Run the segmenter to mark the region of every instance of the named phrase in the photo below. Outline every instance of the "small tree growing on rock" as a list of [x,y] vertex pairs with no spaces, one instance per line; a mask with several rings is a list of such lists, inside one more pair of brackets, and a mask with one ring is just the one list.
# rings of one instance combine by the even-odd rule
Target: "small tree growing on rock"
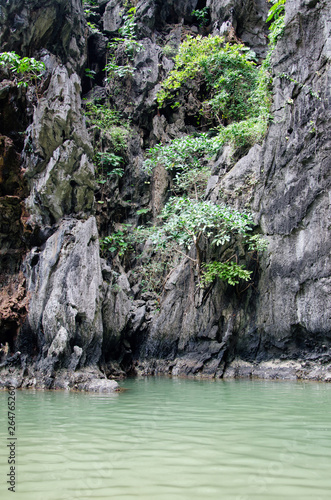
[[12,51],[13,52],[4,52],[0,53],[0,66],[7,68],[11,73],[14,77],[14,83],[19,87],[27,87],[31,85],[37,86],[38,81],[41,79],[44,72],[46,68],[44,63],[33,58],[25,57],[21,58],[19,55]]
[[160,216],[164,223],[160,228],[155,228],[151,235],[151,240],[159,246],[166,246],[169,241],[174,241],[181,247],[189,251],[193,245],[195,252],[195,258],[185,255],[181,250],[177,250],[195,263],[199,278],[202,272],[201,284],[206,284],[211,282],[217,277],[233,285],[239,282],[239,279],[249,281],[251,272],[234,262],[235,253],[224,262],[213,262],[203,265],[200,244],[204,238],[210,245],[221,246],[227,244],[233,248],[238,241],[248,246],[248,251],[262,251],[266,246],[266,241],[258,235],[251,235],[254,223],[251,214],[238,211],[225,205],[216,205],[209,201],[201,201],[193,200],[183,197],[170,199],[162,211]]

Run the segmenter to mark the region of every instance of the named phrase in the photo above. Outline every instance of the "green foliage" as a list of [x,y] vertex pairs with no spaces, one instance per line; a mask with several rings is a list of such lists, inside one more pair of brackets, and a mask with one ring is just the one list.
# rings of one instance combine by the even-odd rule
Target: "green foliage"
[[122,229],[115,232],[113,234],[102,239],[100,239],[100,248],[102,253],[109,252],[117,255],[120,257],[124,256],[124,254],[130,250],[132,250],[132,246],[130,240],[128,239],[129,229],[131,226],[131,224],[123,224]]
[[149,209],[140,209],[136,211],[136,215],[144,215],[148,213],[149,211]]
[[229,262],[220,262],[215,261],[203,264],[203,274],[201,278],[201,286],[205,286],[211,284],[217,277],[221,280],[226,282],[231,285],[235,285],[238,284],[240,279],[245,281],[249,281],[251,276],[252,272],[247,270],[241,265],[239,265],[233,261]]
[[87,24],[90,29],[91,29],[92,33],[96,34],[101,33],[100,31],[94,23],[88,21]]
[[157,164],[164,166],[166,170],[172,173],[174,178],[174,182],[173,191],[181,193],[189,193],[193,192],[196,198],[202,196],[205,189],[210,172],[210,168],[204,164],[205,158],[214,151],[213,144],[206,134],[202,134],[198,136],[185,136],[175,139],[170,143],[166,145],[157,145],[147,151],[147,158],[144,163],[144,169],[150,174]]
[[158,229],[153,237],[154,241],[162,245],[169,239],[174,240],[180,245],[188,249],[194,244],[198,243],[203,235],[206,239],[212,238],[211,244],[218,246],[230,241],[234,234],[239,234],[248,239],[249,233],[252,229],[253,221],[252,216],[248,213],[244,212],[240,212],[225,205],[217,205],[209,201],[197,201],[182,197],[170,199],[163,209],[160,216],[165,223]]
[[161,164],[168,170],[176,169],[181,170],[185,168],[193,168],[199,165],[201,158],[207,153],[212,152],[211,142],[206,133],[198,136],[185,136],[175,139],[170,143],[166,145],[159,144],[147,150],[148,159],[145,161],[144,166],[145,170],[149,171],[158,164]]
[[98,176],[97,181],[100,184],[104,184],[107,182],[107,178],[111,178],[122,177],[124,174],[124,169],[120,166],[123,162],[123,158],[111,152],[97,152],[94,159],[97,169]]
[[267,249],[268,245],[268,241],[259,235],[258,234],[249,236],[247,241],[248,243],[248,249],[249,251],[258,252],[262,252]]
[[105,184],[110,179],[119,178],[124,175],[124,170],[123,165],[127,150],[130,134],[128,121],[123,120],[119,112],[104,105],[87,102],[85,114],[89,125],[97,128],[102,132],[102,136],[106,136],[108,147],[111,151],[103,151],[102,139],[95,146],[96,151],[94,157],[94,162],[96,166],[97,178],[98,184]]
[[266,22],[275,21],[285,14],[285,6],[286,0],[269,0],[269,2],[273,4],[271,8],[269,9],[268,16],[266,20]]
[[[157,96],[159,106],[169,105],[173,108],[182,105],[182,99],[191,89],[191,79],[199,90],[197,97],[201,100],[201,113],[206,123],[218,123],[218,128],[213,130],[214,136],[203,134],[178,138],[167,144],[159,144],[148,150],[144,168],[150,174],[157,165],[163,166],[172,176],[171,190],[180,197],[171,198],[162,211],[160,217],[162,223],[157,227],[111,235],[107,248],[123,258],[135,250],[139,242],[148,240],[154,244],[157,256],[146,264],[137,265],[136,269],[145,290],[152,290],[156,275],[164,277],[165,270],[157,259],[161,252],[171,249],[185,255],[195,263],[201,285],[206,286],[217,278],[235,286],[240,280],[249,281],[252,273],[237,262],[238,248],[247,252],[262,252],[268,243],[258,235],[253,235],[253,217],[248,213],[238,211],[225,205],[216,205],[209,201],[203,201],[202,197],[210,171],[208,161],[227,144],[231,144],[235,155],[243,155],[254,144],[262,141],[267,129],[270,116],[271,95],[270,90],[271,75],[269,70],[270,56],[259,68],[255,63],[255,54],[242,44],[229,45],[222,37],[188,37],[181,45],[175,60],[175,66],[163,84]],[[276,21],[283,22],[284,2],[273,10],[271,34],[270,52],[278,36]],[[220,261],[203,263],[205,245],[219,249]],[[122,39],[115,39],[113,48],[118,50],[116,43],[124,45],[123,39],[130,36],[131,31],[122,32]],[[128,52],[125,66],[131,69],[130,56]],[[147,213],[147,209],[137,210],[137,215]],[[124,238],[124,242],[116,244],[116,238]],[[160,290],[160,278],[156,288]],[[114,64],[120,64],[114,59]],[[124,69],[123,58],[121,64]]]
[[245,154],[251,146],[262,141],[265,135],[268,125],[269,114],[262,114],[259,116],[250,118],[240,122],[234,122],[226,127],[221,126],[218,130],[218,134],[211,138],[206,134],[202,134],[198,136],[186,136],[175,139],[168,144],[159,144],[147,150],[147,156],[143,167],[147,173],[151,174],[156,165],[163,165],[165,169],[173,174],[174,179],[173,192],[181,194],[185,193],[189,195],[193,193],[196,198],[203,196],[210,173],[210,168],[206,162],[221,150],[225,144],[231,144],[234,158],[238,153]]
[[162,83],[162,87],[157,96],[157,100],[160,107],[176,96],[176,92],[190,80],[195,79],[202,85],[206,86],[210,98],[204,101],[201,109],[203,114],[211,113],[220,123],[225,120],[240,120],[255,112],[249,99],[257,83],[258,71],[253,60],[255,54],[242,44],[231,45],[224,42],[224,37],[210,36],[204,38],[200,36],[194,38],[190,36],[182,43],[175,59],[175,66],[166,80]]
[[2,52],[0,55],[0,66],[8,68],[14,76],[14,80],[17,86],[27,87],[30,85],[36,85],[38,80],[40,80],[46,68],[44,63],[33,58],[26,57],[20,58],[19,55],[14,52]]
[[123,160],[120,156],[115,155],[114,153],[108,152],[98,152],[95,156],[96,162],[98,166],[104,169],[111,170],[115,168],[119,167]]
[[123,153],[127,150],[129,135],[130,135],[128,129],[123,126],[115,126],[115,125],[111,127],[110,126],[109,133],[110,138],[114,151],[118,153],[122,152]]
[[[135,7],[131,7],[123,17],[124,21],[123,26],[119,28],[120,37],[116,37],[107,45],[110,50],[110,59],[103,70],[108,74],[106,80],[109,82],[113,77],[126,78],[133,75],[135,69],[132,63],[136,54],[140,52],[144,47],[141,43],[137,41],[136,31],[137,27],[134,17],[135,15]],[[118,55],[122,60],[118,62]]]
[[127,148],[128,140],[130,135],[129,128],[129,123],[122,118],[120,112],[103,105],[87,102],[85,114],[88,120],[89,124],[94,126],[103,131],[107,131],[108,137],[115,153],[124,153]]
[[97,73],[89,68],[87,68],[83,71],[85,72],[85,76],[91,79],[94,79],[96,74]]
[[167,44],[163,47],[162,51],[165,56],[171,59],[172,59],[176,56],[177,52],[177,51],[176,47],[171,44]]
[[86,102],[85,106],[86,108],[85,114],[88,119],[89,123],[96,126],[102,130],[107,129],[109,130],[113,125],[117,125],[122,122],[121,114],[119,111],[112,109],[108,106],[99,104],[96,104],[92,102]]
[[[181,247],[189,251],[193,245],[196,255],[195,261],[199,275],[202,267],[200,244],[203,238],[212,246],[221,246],[226,245],[232,247],[240,242],[248,247],[249,251],[260,251],[265,248],[266,242],[258,235],[251,236],[253,221],[251,214],[238,211],[225,205],[217,205],[207,201],[197,201],[182,197],[170,199],[162,211],[160,216],[164,222],[162,226],[153,230],[150,240],[159,247],[166,248],[171,242],[175,242]],[[217,276],[231,284],[236,284],[236,278],[249,279],[250,273],[229,259],[226,263],[210,263],[204,267],[203,285],[210,282]]]
[[218,134],[211,140],[215,153],[221,149],[226,144],[231,144],[233,151],[233,158],[239,155],[242,156],[247,153],[250,148],[255,144],[262,142],[267,130],[269,115],[262,115],[260,116],[251,118],[239,122],[235,122],[225,127],[221,127]]
[[194,10],[193,9],[192,14],[197,20],[199,24],[200,27],[205,26],[208,22],[209,11],[209,7],[204,7],[201,9]]
[[124,22],[123,26],[119,29],[119,33],[121,36],[121,38],[115,38],[115,41],[124,45],[124,50],[127,55],[132,62],[135,55],[143,49],[143,45],[136,40],[136,34],[137,26],[134,19],[136,8],[132,6],[129,10],[126,15],[123,16]]
[[113,57],[111,61],[105,66],[104,71],[106,71],[108,75],[106,79],[108,82],[115,76],[122,78],[133,76],[135,69],[133,66],[129,65],[119,65],[114,62],[115,61],[115,57]]
[[269,0],[269,2],[273,4],[269,11],[268,16],[266,22],[271,22],[269,29],[269,43],[270,49],[266,59],[267,63],[269,63],[272,52],[274,49],[278,40],[280,39],[283,34],[285,26],[284,20],[285,14],[285,8],[286,0]]
[[135,279],[135,281],[140,283],[142,293],[151,292],[159,294],[161,290],[165,272],[167,272],[167,262],[150,261],[141,265],[137,266],[132,273]]

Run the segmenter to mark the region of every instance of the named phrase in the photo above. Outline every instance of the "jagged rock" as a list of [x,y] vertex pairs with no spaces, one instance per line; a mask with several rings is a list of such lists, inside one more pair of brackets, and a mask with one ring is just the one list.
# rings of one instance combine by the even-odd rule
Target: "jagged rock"
[[264,145],[256,146],[229,171],[226,158],[222,158],[214,170],[219,180],[214,179],[209,194],[217,200],[214,194],[221,187],[221,197],[217,201],[227,201],[241,209],[250,206],[255,218],[269,242],[269,248],[260,264],[260,278],[257,284],[257,296],[252,291],[240,302],[227,291],[227,302],[221,302],[225,291],[217,286],[212,289],[207,299],[200,302],[190,285],[189,263],[183,264],[173,273],[165,287],[166,292],[161,300],[161,311],[151,324],[149,336],[145,337],[137,358],[143,359],[146,366],[162,365],[162,358],[176,364],[175,373],[203,372],[205,365],[213,364],[210,374],[222,373],[222,362],[217,366],[217,358],[201,360],[197,355],[199,334],[213,327],[212,317],[218,326],[220,336],[224,339],[229,317],[229,303],[237,316],[233,326],[233,332],[226,348],[229,357],[235,352],[247,360],[269,359],[282,353],[293,357],[304,356],[315,346],[330,345],[330,314],[328,297],[330,293],[330,241],[327,224],[321,222],[327,220],[330,160],[330,109],[327,104],[329,93],[326,62],[329,57],[329,48],[323,37],[316,38],[316,25],[319,33],[326,33],[326,3],[312,4],[297,1],[286,16],[287,26],[274,56],[275,73],[284,73],[291,66],[290,78],[306,83],[301,85],[282,79],[275,80],[275,119],[272,123]]
[[117,31],[121,25],[123,20],[122,11],[123,13],[123,8],[121,0],[111,0],[107,3],[103,17],[103,31],[113,33]]
[[[105,294],[102,311],[104,332],[103,341],[103,352],[106,358],[115,357],[121,350],[121,341],[123,341],[127,332],[127,328],[131,315],[131,306],[132,304],[130,299],[117,281],[117,283],[113,285],[109,285]],[[123,280],[126,286],[130,285]]]
[[[23,157],[30,193],[25,205],[30,212],[28,245],[36,246],[27,256],[25,267],[31,299],[28,320],[18,340],[36,360],[36,366],[2,367],[7,378],[15,377],[17,386],[77,388],[106,391],[112,386],[95,367],[101,358],[108,374],[132,369],[132,357],[139,373],[162,373],[205,377],[246,376],[330,379],[328,349],[331,344],[329,300],[330,289],[330,239],[327,230],[330,157],[330,47],[327,42],[330,30],[329,1],[294,0],[286,4],[285,32],[273,55],[274,87],[273,121],[263,144],[252,149],[233,166],[229,148],[214,163],[206,194],[210,200],[252,210],[258,231],[265,234],[269,242],[268,252],[258,262],[246,261],[255,270],[254,285],[246,291],[218,283],[203,291],[196,288],[195,269],[187,258],[169,276],[160,299],[160,312],[155,314],[155,295],[140,293],[139,284],[129,283],[123,271],[116,288],[111,267],[104,263],[102,274],[93,209],[93,153],[82,113],[80,76],[86,62],[87,37],[90,60],[98,72],[96,83],[102,85],[106,38],[88,30],[79,1],[47,0],[41,9],[38,0],[2,2],[0,14],[4,29],[0,37],[2,48],[41,58],[48,68],[37,99],[32,90],[16,90],[6,77],[0,88],[1,133],[13,140],[17,153],[34,104],[33,122],[27,132]],[[158,110],[155,98],[161,80],[173,66],[172,52],[161,48],[170,43],[174,50],[187,34],[198,33],[191,10],[203,5],[196,0],[141,0],[137,4],[138,41],[146,47],[136,55],[136,70],[132,79],[123,79],[118,87],[90,93],[89,97],[107,102],[109,92],[112,103],[123,107],[124,117],[131,117],[132,131],[123,163],[124,177],[110,182],[99,209],[98,219],[103,236],[118,223],[139,223],[138,208],[148,207],[146,218],[156,217],[166,198],[167,172],[157,169],[150,194],[147,175],[142,172],[143,148],[197,130],[193,120],[199,109],[195,97],[198,88],[191,84],[186,108]],[[216,34],[221,32],[230,41],[241,39],[253,48],[259,58],[265,55],[267,44],[265,18],[270,5],[263,0],[207,0],[211,24],[199,32]],[[114,36],[123,21],[119,11],[121,2],[103,0],[93,11],[96,22],[103,23],[108,35]],[[17,250],[6,243],[22,237],[20,199],[11,200],[9,213],[15,221],[12,232],[1,231],[4,250]],[[16,190],[15,178],[2,187]],[[217,258],[206,245],[202,250],[208,257]],[[94,367],[91,372],[76,371],[91,363]],[[104,140],[103,149],[112,152],[111,141]],[[244,260],[244,249],[238,249],[238,258]],[[132,304],[132,296],[142,298]],[[34,224],[41,229],[31,231]]]
[[136,18],[139,23],[140,27],[140,31],[142,32],[144,36],[151,35],[153,29],[155,24],[156,10],[155,0],[141,0],[137,2],[136,13]]
[[[94,168],[89,159],[93,154],[81,112],[80,81],[76,74],[69,75],[67,69],[62,66],[57,66],[53,72],[47,93],[39,102],[34,114],[33,122],[28,131],[25,149],[25,159],[26,175],[31,187],[31,192],[26,204],[31,216],[31,220],[42,225],[48,224],[58,220],[65,215],[84,213],[90,213],[93,205]],[[33,154],[29,153],[32,146]]]
[[225,36],[230,32],[231,28],[233,28],[237,36],[246,44],[254,50],[259,58],[265,57],[267,49],[268,40],[267,36],[268,32],[265,21],[270,5],[263,0],[207,0],[206,6],[210,8],[211,23],[213,28],[213,33]]
[[274,57],[274,70],[276,74],[285,73],[290,68],[290,77],[306,85],[294,84],[287,80],[277,78],[275,84],[276,99],[274,104],[277,118],[271,125],[262,153],[262,189],[256,190],[253,206],[260,217],[260,225],[270,242],[267,255],[262,265],[256,321],[261,337],[261,346],[270,352],[278,352],[277,339],[282,339],[283,349],[295,353],[309,350],[313,345],[330,344],[331,316],[329,296],[331,291],[330,268],[330,237],[327,226],[329,206],[328,193],[330,186],[330,129],[331,117],[328,102],[330,87],[326,76],[330,70],[326,62],[330,56],[330,49],[323,36],[330,25],[327,2],[310,3],[297,1],[290,3],[286,16],[285,34],[278,44]]
[[159,47],[146,37],[145,39],[141,40],[142,47],[135,58],[135,62],[134,83],[137,94],[145,93],[154,87],[158,81],[158,76],[159,70],[158,66],[159,62]]
[[67,356],[71,354],[73,345],[80,346],[83,350],[80,362],[82,366],[87,363],[95,363],[100,359],[103,330],[101,312],[101,296],[102,278],[100,265],[98,236],[95,219],[92,217],[85,221],[70,220],[62,222],[57,230],[47,241],[43,250],[38,254],[27,257],[26,266],[28,277],[28,288],[31,294],[28,321],[30,327],[34,332],[38,332],[40,346],[45,346],[48,355],[64,356],[62,364],[67,364]]
[[141,326],[145,318],[146,311],[146,307],[144,304],[142,307],[138,307],[133,311],[132,318],[132,328],[133,332],[137,332]]
[[30,221],[38,222],[43,225],[59,220],[66,215],[72,214],[87,214],[91,212],[94,201],[94,184],[93,180],[94,174],[94,168],[87,156],[82,149],[77,148],[77,144],[69,139],[56,149],[47,165],[46,169],[40,174],[33,177],[33,188],[29,197],[26,202],[26,206],[30,214]]
[[70,371],[74,372],[79,364],[83,353],[83,349],[82,348],[78,346],[74,346],[73,349],[73,351],[70,357],[70,362],[68,368],[69,373]]
[[87,29],[82,7],[80,0],[45,0],[41,6],[39,0],[32,0],[28,2],[21,0],[12,0],[1,3],[0,17],[3,28],[0,35],[0,43],[3,51],[9,51],[13,50],[20,54],[30,56],[40,50],[45,48],[62,59],[63,63],[75,71],[80,71],[85,62],[86,54],[86,37]]
[[60,355],[65,355],[65,351],[68,350],[68,333],[62,325],[52,342],[48,350],[48,356],[55,357],[62,356]]
[[[253,197],[256,198],[263,189],[263,182],[261,168],[261,146],[255,145],[249,150],[248,154],[239,160],[228,173],[219,176],[220,181],[216,184],[221,193],[221,201],[225,202],[239,210],[250,208],[253,201]],[[215,189],[216,185],[212,187]]]
[[[67,69],[63,65],[58,65],[53,71],[47,92],[39,101],[34,113],[33,122],[28,131],[28,136],[26,143],[33,147],[34,151],[40,158],[46,162],[50,159],[54,151],[67,140],[73,141],[87,153],[92,154],[90,142],[85,125],[85,121],[81,111],[82,105],[80,96],[81,86],[79,77],[74,72],[70,75]],[[35,174],[41,167],[42,163],[37,169],[29,165],[31,175]]]

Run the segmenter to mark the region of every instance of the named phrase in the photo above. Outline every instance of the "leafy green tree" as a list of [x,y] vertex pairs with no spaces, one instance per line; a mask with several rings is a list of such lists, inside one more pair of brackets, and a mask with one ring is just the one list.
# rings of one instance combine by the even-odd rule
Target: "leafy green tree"
[[[170,199],[162,211],[160,216],[163,221],[163,225],[155,230],[150,237],[153,242],[160,246],[166,246],[169,241],[174,241],[182,248],[188,250],[193,246],[195,250],[195,258],[189,257],[195,263],[199,276],[202,268],[201,245],[203,239],[212,246],[222,246],[226,244],[233,246],[240,240],[243,244],[247,244],[249,251],[258,251],[265,247],[264,239],[256,235],[252,236],[251,232],[254,224],[252,216],[246,212],[240,212],[225,205],[216,205],[211,202],[191,200],[183,197]],[[249,279],[249,272],[234,262],[225,262],[222,266],[214,264],[212,269],[207,264],[208,278],[205,282],[212,281],[210,278],[214,271],[214,278],[217,276],[233,285],[235,278]]]
[[175,66],[166,80],[162,84],[157,96],[158,103],[161,108],[166,102],[174,99],[179,89],[184,87],[187,82],[194,79],[202,86],[206,86],[210,98],[202,102],[201,112],[205,115],[211,113],[221,124],[225,120],[238,121],[257,113],[250,99],[257,83],[258,71],[254,62],[255,54],[242,44],[231,45],[225,42],[223,37],[210,35],[206,37],[198,36],[194,38],[190,36],[182,43],[175,59]]
[[174,179],[172,190],[177,194],[184,194],[193,195],[197,200],[203,196],[210,173],[210,167],[206,163],[208,159],[214,152],[214,148],[213,143],[206,133],[198,136],[185,136],[175,139],[168,144],[159,144],[147,150],[147,158],[144,163],[144,168],[147,173],[151,174],[156,165],[162,165],[169,172],[173,175]]

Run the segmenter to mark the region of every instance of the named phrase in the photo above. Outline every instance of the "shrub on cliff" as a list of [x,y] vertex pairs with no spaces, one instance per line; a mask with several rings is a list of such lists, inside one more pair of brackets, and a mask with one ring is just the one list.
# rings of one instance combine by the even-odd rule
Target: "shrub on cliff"
[[43,62],[39,61],[34,58],[25,57],[21,58],[19,55],[12,51],[13,52],[4,52],[0,53],[0,66],[1,66],[9,70],[10,74],[13,76],[15,84],[19,87],[21,86],[26,87],[30,85],[37,85],[37,82],[41,79],[43,74],[45,70],[45,65]]

